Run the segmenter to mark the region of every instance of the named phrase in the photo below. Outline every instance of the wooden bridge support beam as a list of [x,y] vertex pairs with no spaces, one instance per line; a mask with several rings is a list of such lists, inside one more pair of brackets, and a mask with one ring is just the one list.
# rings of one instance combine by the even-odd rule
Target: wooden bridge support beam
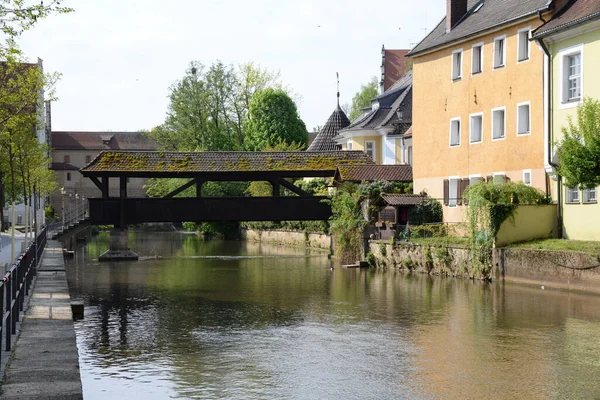
[[109,177],[102,177],[102,187],[103,185],[102,192],[102,198],[109,198]]
[[280,185],[279,181],[274,181],[274,180],[272,181],[268,181],[271,183],[272,187],[272,196],[275,197],[279,197],[280,195]]
[[126,208],[127,188],[127,177],[120,177],[120,197],[119,195],[120,201],[120,230],[125,231],[127,226],[125,221],[126,215],[125,216]]
[[202,187],[205,181],[203,180],[197,179],[195,180],[196,184],[196,196],[197,198],[201,198],[202,196]]

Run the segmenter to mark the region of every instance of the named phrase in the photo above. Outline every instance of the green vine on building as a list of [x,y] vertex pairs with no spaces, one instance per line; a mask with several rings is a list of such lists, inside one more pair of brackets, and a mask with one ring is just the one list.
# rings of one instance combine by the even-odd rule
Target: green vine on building
[[500,183],[480,181],[468,187],[463,197],[468,201],[467,216],[467,226],[469,233],[469,244],[471,252],[473,275],[485,279],[489,279],[492,266],[492,257],[495,239],[503,222],[507,220],[513,220],[519,205],[533,205],[548,204],[550,200],[539,190],[521,183],[509,182]]

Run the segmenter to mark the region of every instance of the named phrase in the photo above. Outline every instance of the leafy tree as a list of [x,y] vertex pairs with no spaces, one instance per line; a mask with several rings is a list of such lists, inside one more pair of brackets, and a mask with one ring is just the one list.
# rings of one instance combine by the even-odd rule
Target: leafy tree
[[245,145],[246,149],[253,151],[261,150],[268,146],[275,146],[281,143],[289,145],[298,144],[305,148],[308,143],[308,135],[306,127],[303,121],[299,117],[296,106],[294,102],[287,93],[280,89],[274,89],[268,88],[255,93],[250,103],[249,110],[249,120],[246,128],[247,132],[246,136]]
[[61,6],[62,0],[53,0],[45,3],[41,2],[26,0],[3,0],[0,4],[0,29],[5,37],[5,42],[2,47],[2,51],[10,54],[18,51],[16,47],[16,38],[36,24],[40,20],[54,13],[68,13],[73,11],[72,8]]
[[279,80],[279,74],[263,69],[252,63],[242,64],[236,69],[232,66],[227,66],[219,61],[207,68],[196,60],[189,65],[184,77],[171,86],[169,98],[170,102],[165,122],[152,130],[151,135],[164,150],[175,151],[238,150],[243,149],[249,106],[252,98],[257,91],[272,87],[277,88],[283,87]]
[[[0,155],[0,176],[3,181],[3,196],[7,202],[14,204],[24,202],[26,206],[35,186],[41,194],[48,194],[53,190],[52,181],[52,173],[48,171],[49,162],[46,147],[38,142],[35,133],[39,120],[39,93],[54,82],[56,76],[51,75],[45,76],[36,64],[26,64],[14,54],[6,58],[0,67]],[[0,220],[3,217],[0,211]]]
[[600,185],[600,101],[589,98],[585,98],[582,105],[577,108],[576,124],[570,117],[566,127],[562,127],[563,138],[560,142],[557,151],[559,163],[558,172],[565,180],[565,184],[569,187],[581,186],[585,188],[593,188]]
[[367,84],[361,86],[361,90],[355,94],[352,100],[352,104],[350,108],[349,115],[350,120],[354,120],[362,114],[364,108],[370,106],[371,100],[378,96],[378,88],[379,84],[377,79],[374,75]]

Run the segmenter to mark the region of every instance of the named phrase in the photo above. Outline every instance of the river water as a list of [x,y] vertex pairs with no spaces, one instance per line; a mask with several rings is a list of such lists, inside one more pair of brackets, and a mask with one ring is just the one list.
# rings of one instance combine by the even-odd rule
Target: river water
[[201,241],[197,236],[174,233],[130,233],[130,246],[148,259],[139,262],[99,263],[96,258],[108,247],[108,238],[104,233],[79,248],[67,265],[71,296],[85,300],[85,319],[75,322],[85,399],[153,399],[176,398],[225,399],[367,399],[596,398],[600,398],[600,297],[510,285],[492,284],[395,272],[334,268],[324,252],[245,242]]

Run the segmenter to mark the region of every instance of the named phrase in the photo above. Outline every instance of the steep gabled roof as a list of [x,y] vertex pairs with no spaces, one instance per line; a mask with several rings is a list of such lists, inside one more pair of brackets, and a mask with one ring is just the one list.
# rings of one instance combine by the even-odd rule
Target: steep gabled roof
[[333,139],[341,129],[343,129],[350,125],[350,121],[343,110],[338,105],[314,140],[307,149],[307,151],[331,151],[336,150],[336,145]]
[[581,24],[590,21],[600,19],[600,0],[572,0],[565,7],[546,23],[533,32],[533,38],[541,38]]
[[384,49],[383,70],[383,79],[384,91],[389,89],[396,82],[406,73],[408,59],[405,57],[409,50],[403,49]]
[[446,32],[446,17],[418,44],[409,52],[407,56],[414,56],[436,48],[440,47],[472,37],[477,36],[491,29],[520,20],[526,17],[530,17],[536,15],[538,11],[544,11],[548,10],[552,2],[551,0],[468,0],[467,7],[467,14],[452,28],[450,32]]
[[402,106],[406,108],[405,117],[405,121],[410,121],[411,117],[412,101],[412,71],[409,71],[388,90],[374,99],[373,102],[379,103],[379,106],[350,123],[347,128],[340,130],[340,134],[352,130],[377,129],[399,121],[395,112]]

